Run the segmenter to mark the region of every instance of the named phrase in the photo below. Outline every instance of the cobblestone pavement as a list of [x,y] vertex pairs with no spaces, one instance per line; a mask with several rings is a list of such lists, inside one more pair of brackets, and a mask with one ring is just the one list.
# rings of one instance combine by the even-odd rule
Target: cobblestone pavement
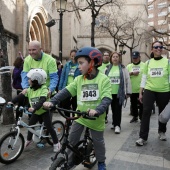
[[[109,122],[106,126],[105,134],[106,152],[106,158],[107,170],[149,170],[147,169],[154,170],[170,170],[170,131],[167,131],[167,141],[160,141],[158,137],[157,128],[158,130],[157,119],[157,108],[155,114],[151,116],[150,131],[149,135],[148,144],[142,147],[136,147],[135,142],[138,138],[140,122],[130,124],[129,122],[132,117],[129,114],[129,102],[126,107],[127,108],[123,108],[122,121],[122,127],[121,134],[118,135],[114,133],[114,131],[110,129],[111,127],[111,111],[109,114]],[[0,163],[0,170],[41,170],[45,170],[49,169],[51,162],[50,158],[54,155],[52,147],[47,144],[44,148],[37,148],[35,144],[32,145],[25,149],[21,156],[13,163],[9,165],[5,165]],[[0,137],[7,132],[8,132],[11,126],[10,125],[6,126],[0,124]],[[74,169],[77,170],[87,170],[81,164]],[[54,114],[53,119],[62,119],[58,114]],[[26,135],[26,130],[22,128],[22,134]],[[92,170],[97,170],[97,165],[92,168]],[[170,125],[168,123],[167,129],[170,129]],[[24,117],[24,120],[27,121],[27,117]]]

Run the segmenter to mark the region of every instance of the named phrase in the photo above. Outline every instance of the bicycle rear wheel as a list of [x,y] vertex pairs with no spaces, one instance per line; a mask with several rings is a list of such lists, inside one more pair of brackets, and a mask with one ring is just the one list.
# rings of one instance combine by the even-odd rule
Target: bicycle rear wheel
[[[64,123],[62,121],[56,120],[57,121],[53,121],[52,124],[54,128],[54,130],[55,130],[59,141],[61,141],[62,140],[64,135],[65,127]],[[51,136],[47,138],[46,137],[47,142],[49,145],[53,145],[52,137]],[[49,133],[48,131],[46,135],[49,135]]]
[[56,161],[55,159],[51,165],[52,166],[48,169],[51,170],[67,170],[64,166],[66,162],[65,158],[61,157],[57,158]]
[[[88,140],[82,140],[78,142],[75,146],[75,148],[77,148],[82,155],[81,157],[77,156],[74,152],[73,157],[73,161],[75,165],[77,165],[81,163],[83,163],[83,165],[87,168],[91,169],[96,163],[97,162],[96,159],[94,149],[93,142],[91,138],[86,139]],[[82,146],[85,145],[85,147]]]
[[[22,134],[19,134],[17,141],[16,142],[17,132],[15,131],[11,131],[13,132],[10,132],[6,134],[1,138],[0,143],[0,162],[5,164],[9,164],[15,161],[20,156],[23,151],[24,147],[24,142],[25,144],[24,138]],[[15,146],[14,144],[15,142]]]

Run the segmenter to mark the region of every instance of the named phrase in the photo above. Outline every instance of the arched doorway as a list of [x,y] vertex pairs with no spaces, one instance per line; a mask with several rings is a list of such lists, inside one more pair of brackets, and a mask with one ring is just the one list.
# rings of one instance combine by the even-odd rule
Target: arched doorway
[[110,54],[111,52],[112,51],[106,48],[99,48],[99,50],[103,53],[106,51],[108,51]]
[[49,30],[45,25],[46,22],[48,17],[47,16],[44,9],[42,7],[38,7],[33,10],[32,15],[30,19],[29,28],[29,41],[36,40],[40,41],[41,43],[42,48],[44,52],[50,53],[51,51],[51,36]]

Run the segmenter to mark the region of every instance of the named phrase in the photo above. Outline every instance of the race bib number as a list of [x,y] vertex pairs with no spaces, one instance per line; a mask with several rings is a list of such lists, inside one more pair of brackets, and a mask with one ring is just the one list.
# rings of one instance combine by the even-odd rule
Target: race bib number
[[133,67],[132,70],[132,72],[140,72],[140,67]]
[[32,107],[37,103],[39,102],[39,97],[37,97],[29,99],[31,100],[31,105]]
[[99,94],[98,85],[96,84],[89,84],[85,85],[82,85],[81,96],[81,101],[94,101],[98,100],[99,96]]
[[118,76],[114,77],[110,77],[110,80],[111,84],[120,84],[120,77]]
[[163,68],[151,68],[150,71],[150,77],[162,77],[163,75]]
[[75,73],[76,68],[71,68],[68,75],[70,76],[74,76],[74,71]]

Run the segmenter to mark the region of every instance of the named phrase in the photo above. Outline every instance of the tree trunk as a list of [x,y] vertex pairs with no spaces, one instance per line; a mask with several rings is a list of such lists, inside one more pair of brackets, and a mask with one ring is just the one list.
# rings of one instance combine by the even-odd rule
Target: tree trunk
[[[11,73],[5,73],[1,74],[1,87],[2,97],[7,101],[5,102],[11,101],[12,97],[11,77]],[[14,117],[13,108],[7,108],[4,106],[2,110],[2,113],[3,117],[2,122],[4,125],[13,124],[14,122]],[[3,67],[8,65],[8,56],[6,54],[8,53],[1,52],[0,61],[0,67]],[[3,70],[6,71],[8,70]],[[3,44],[5,44],[4,42]]]
[[[2,74],[1,78],[2,90],[3,98],[7,101],[5,102],[11,101],[12,97],[12,93],[11,80],[11,74],[9,73],[4,73],[6,74]],[[3,122],[1,122],[5,125],[12,124],[14,123],[14,119],[13,108],[6,108],[4,105],[3,109],[2,114],[3,112]]]
[[92,12],[92,17],[91,30],[91,46],[94,47],[95,47],[94,37],[95,31],[95,16],[93,10]]

